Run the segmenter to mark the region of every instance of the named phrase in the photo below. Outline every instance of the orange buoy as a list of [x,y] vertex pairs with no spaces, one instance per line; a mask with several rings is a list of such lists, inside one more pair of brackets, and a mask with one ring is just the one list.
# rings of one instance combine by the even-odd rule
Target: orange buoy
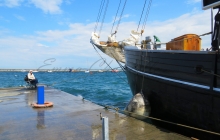
[[41,108],[52,107],[53,105],[53,103],[51,102],[46,101],[48,102],[44,102],[44,104],[40,104],[34,103],[32,105],[33,108]]

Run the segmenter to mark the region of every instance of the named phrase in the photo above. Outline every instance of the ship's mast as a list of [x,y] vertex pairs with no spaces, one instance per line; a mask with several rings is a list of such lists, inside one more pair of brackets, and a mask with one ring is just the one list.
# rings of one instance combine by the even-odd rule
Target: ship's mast
[[211,33],[212,31],[211,39],[212,41],[213,31],[213,8],[211,8]]
[[[210,9],[211,9],[211,30],[212,34],[211,36],[212,44],[211,42],[212,47],[212,51],[215,51],[219,50],[220,40],[220,0],[201,0],[203,8],[203,10]],[[213,9],[217,9],[218,11],[214,18],[215,22],[214,23],[214,29],[213,26]]]
[[215,8],[219,10],[218,11],[216,15],[215,16],[214,31],[212,33],[212,51],[214,51],[219,50],[220,38],[220,33],[219,35],[220,29],[220,6],[219,6]]

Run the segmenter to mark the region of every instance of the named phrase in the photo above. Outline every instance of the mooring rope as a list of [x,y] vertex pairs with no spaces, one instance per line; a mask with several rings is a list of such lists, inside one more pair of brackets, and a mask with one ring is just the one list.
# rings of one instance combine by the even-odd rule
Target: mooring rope
[[[143,60],[141,59],[142,61],[144,61],[144,71],[143,72],[145,72],[146,64],[148,61],[145,60],[145,57],[143,55],[140,57],[143,58]],[[141,92],[141,94],[143,94],[142,91],[143,90],[143,83],[144,83],[144,74],[142,78],[142,85],[141,85],[141,91],[140,92]],[[148,52],[146,52],[146,57]],[[142,54],[142,53],[141,53]]]
[[203,69],[201,69],[201,71],[205,72],[218,77],[220,78],[220,75],[215,74],[207,71]]
[[178,123],[173,123],[175,122],[168,121],[161,119],[153,117],[142,115],[132,112],[124,110],[121,110],[117,107],[108,106],[104,106],[105,109],[112,109],[118,112],[118,111],[122,113],[127,113],[134,114],[138,116],[140,116],[154,120],[167,123],[174,125],[183,127],[191,129],[196,130],[203,132],[210,133],[210,134],[219,135],[220,137],[220,133],[215,132],[203,129],[202,129],[195,127],[190,126]]

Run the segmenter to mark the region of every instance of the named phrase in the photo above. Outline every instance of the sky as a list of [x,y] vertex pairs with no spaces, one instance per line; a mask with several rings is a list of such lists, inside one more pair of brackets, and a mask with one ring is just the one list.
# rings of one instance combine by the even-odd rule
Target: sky
[[[100,32],[100,41],[107,41],[107,37],[111,32],[111,28],[114,32],[118,26],[116,38],[119,41],[128,38],[131,30],[140,30],[143,26],[143,20],[148,6],[149,0],[146,3],[142,18],[141,17],[145,0],[127,0],[123,13],[122,11],[125,0],[121,0],[121,5],[116,16],[120,0],[109,0],[108,4],[103,5],[103,11],[99,13],[102,0],[0,0],[0,69],[36,69],[40,68],[45,69],[64,69],[71,68],[75,69],[90,68],[93,63],[93,69],[103,69],[107,66],[101,62],[101,58],[95,50],[90,42],[91,33],[96,29]],[[161,42],[165,43],[181,35],[191,33],[200,35],[211,31],[211,14],[210,9],[206,10],[202,10],[201,0],[152,0],[152,2],[143,34],[142,39],[146,36],[151,36],[155,35],[159,37]],[[204,36],[206,37],[201,37],[202,41],[202,48],[210,48],[211,44],[211,35]],[[120,66],[111,58],[99,51],[102,57],[105,58],[112,68]],[[113,27],[114,19],[117,20]],[[213,11],[215,16],[217,11]],[[118,24],[118,19],[120,19],[120,24]],[[107,9],[105,13],[105,8]]]

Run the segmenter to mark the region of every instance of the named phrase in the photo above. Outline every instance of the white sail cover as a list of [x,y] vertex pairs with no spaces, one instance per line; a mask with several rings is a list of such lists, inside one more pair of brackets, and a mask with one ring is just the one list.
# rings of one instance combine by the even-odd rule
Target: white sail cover
[[104,53],[109,56],[113,58],[114,59],[115,59],[120,62],[125,63],[125,59],[124,54],[122,47],[118,47],[108,46],[93,44]]
[[108,42],[117,42],[115,35],[115,33],[113,33],[109,35],[108,38]]
[[136,31],[132,30],[130,34],[130,37],[129,38],[122,41],[125,45],[126,46],[135,46],[135,43],[136,45],[139,41],[139,40],[141,33],[140,33]]
[[[114,46],[106,46],[108,45],[102,42],[100,42],[99,37],[97,33],[92,32],[90,42],[96,46],[98,48],[104,53],[120,62],[125,63],[125,60],[123,52],[122,47],[117,46],[117,47],[113,45]],[[115,38],[114,34],[110,34],[112,35],[109,35],[108,41],[113,43],[117,42]]]
[[90,42],[98,45],[100,45],[99,37],[97,33],[93,32],[92,31],[91,37],[91,41],[93,42]]
[[103,46],[108,46],[106,45],[100,44],[99,36],[98,33],[92,32],[90,42],[93,44]]

